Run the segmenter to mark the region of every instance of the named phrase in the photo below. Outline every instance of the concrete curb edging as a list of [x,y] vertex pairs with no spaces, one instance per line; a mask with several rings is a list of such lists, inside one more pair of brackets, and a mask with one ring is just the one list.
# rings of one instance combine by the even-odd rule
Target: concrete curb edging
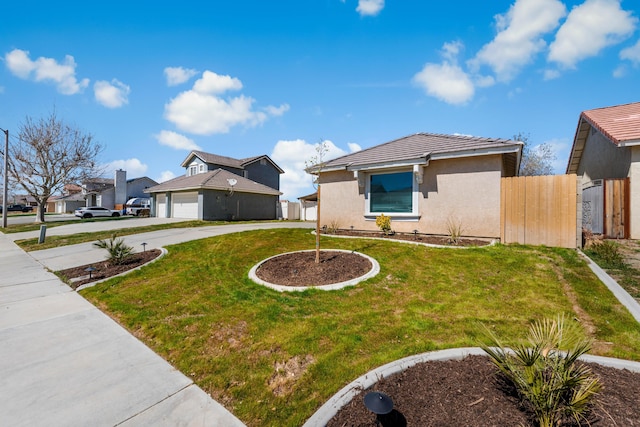
[[140,269],[157,261],[166,255],[169,252],[163,247],[160,248],[161,253],[155,258],[150,261],[135,268],[113,276],[96,281],[84,284],[75,289],[76,292],[80,291],[87,288],[92,287],[98,284],[116,277],[124,276],[132,272]]
[[640,304],[628,293],[610,276],[583,252],[579,249],[577,249],[578,253],[586,260],[589,267],[600,280],[628,310],[633,317],[640,323]]
[[379,273],[380,269],[379,263],[373,258],[365,254],[354,251],[335,249],[323,249],[320,251],[329,252],[335,252],[354,253],[367,259],[371,262],[372,266],[371,270],[364,275],[357,278],[342,282],[333,284],[316,286],[287,286],[279,285],[267,282],[257,277],[256,272],[259,267],[264,263],[274,258],[285,255],[300,252],[315,252],[315,248],[311,250],[297,251],[279,254],[263,260],[252,267],[248,274],[250,279],[256,283],[262,285],[279,292],[301,292],[310,289],[315,289],[327,291],[341,289],[345,287],[352,286],[362,281],[366,280],[375,276]]
[[[302,427],[323,427],[334,417],[341,408],[349,403],[361,390],[370,388],[381,379],[400,372],[420,363],[432,361],[461,360],[470,355],[486,356],[485,352],[479,347],[467,347],[422,353],[397,360],[377,368],[361,376],[340,390],[305,422]],[[585,355],[579,359],[591,363],[596,363],[603,366],[621,369],[627,369],[631,371],[640,373],[640,362],[597,356]]]

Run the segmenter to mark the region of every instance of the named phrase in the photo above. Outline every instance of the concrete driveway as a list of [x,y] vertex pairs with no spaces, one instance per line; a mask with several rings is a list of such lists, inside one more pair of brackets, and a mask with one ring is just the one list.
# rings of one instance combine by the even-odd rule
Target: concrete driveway
[[[143,251],[142,243],[147,243],[146,249],[154,249],[169,245],[231,233],[263,229],[292,228],[301,228],[310,229],[315,228],[315,224],[302,222],[283,222],[253,223],[241,223],[225,225],[169,229],[125,236],[122,236],[126,244],[130,245],[137,251]],[[93,242],[65,246],[28,253],[34,258],[52,271],[56,271],[105,260],[105,250],[93,247]]]

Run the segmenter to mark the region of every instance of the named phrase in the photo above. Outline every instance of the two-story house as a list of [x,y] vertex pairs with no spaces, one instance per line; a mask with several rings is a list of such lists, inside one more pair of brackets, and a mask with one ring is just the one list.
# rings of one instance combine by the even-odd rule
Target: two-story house
[[208,220],[248,220],[255,219],[264,220],[276,218],[279,196],[280,174],[285,172],[266,155],[242,159],[236,159],[193,150],[180,165],[185,168],[185,174],[145,190],[152,198],[152,215],[159,217],[169,217]]

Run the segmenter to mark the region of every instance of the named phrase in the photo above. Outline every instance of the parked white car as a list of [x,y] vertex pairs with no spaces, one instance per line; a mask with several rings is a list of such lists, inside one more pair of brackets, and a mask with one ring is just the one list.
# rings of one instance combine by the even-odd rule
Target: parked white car
[[75,210],[75,216],[82,218],[103,217],[120,217],[120,211],[116,210],[111,210],[103,207],[93,206],[90,207],[82,207]]

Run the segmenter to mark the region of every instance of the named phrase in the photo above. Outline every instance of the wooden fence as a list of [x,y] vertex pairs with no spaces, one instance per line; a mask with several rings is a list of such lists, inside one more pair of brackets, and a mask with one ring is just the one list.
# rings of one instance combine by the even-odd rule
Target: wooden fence
[[581,229],[578,225],[578,219],[577,215],[578,207],[577,179],[576,175],[557,175],[553,176],[540,176],[501,178],[501,242],[506,243],[514,243],[560,247],[575,248],[581,244]]

